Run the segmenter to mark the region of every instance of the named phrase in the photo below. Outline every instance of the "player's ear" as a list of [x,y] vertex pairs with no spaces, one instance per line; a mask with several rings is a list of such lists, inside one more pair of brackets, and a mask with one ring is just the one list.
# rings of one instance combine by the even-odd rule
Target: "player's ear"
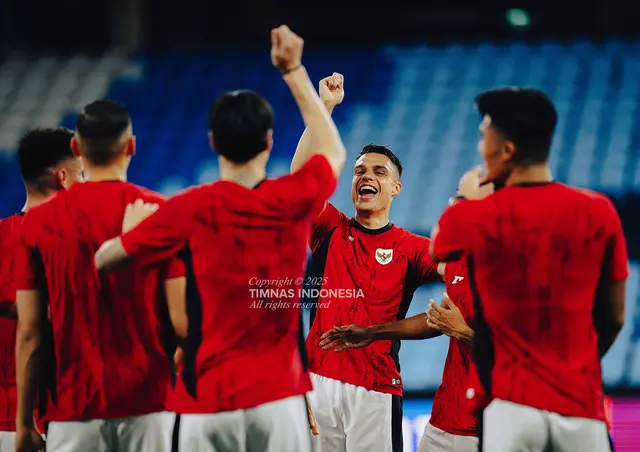
[[504,160],[508,162],[509,161],[511,161],[514,157],[516,153],[516,148],[513,142],[508,140],[505,140],[502,146],[502,155]]
[[56,181],[58,186],[66,190],[69,186],[69,175],[66,169],[64,168],[59,168],[56,172]]
[[127,143],[126,154],[127,157],[132,157],[135,155],[136,149],[136,140],[135,136],[131,136],[128,141]]
[[269,129],[267,133],[267,147],[265,150],[268,152],[270,152],[272,148],[273,144],[273,130]]
[[212,150],[214,149],[214,141],[213,132],[211,131],[209,131],[208,134],[209,145]]
[[394,197],[398,195],[401,192],[402,188],[402,183],[399,181],[398,180],[395,184],[391,194]]
[[78,141],[76,137],[72,137],[70,143],[70,147],[73,155],[77,158],[77,157],[81,157],[80,148]]

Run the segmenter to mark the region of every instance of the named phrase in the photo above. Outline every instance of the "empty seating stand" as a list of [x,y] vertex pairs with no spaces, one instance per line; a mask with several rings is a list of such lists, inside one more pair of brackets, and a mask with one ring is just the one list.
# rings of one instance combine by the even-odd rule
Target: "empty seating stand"
[[[495,45],[491,44],[393,47],[305,54],[305,64],[315,82],[337,70],[346,76],[346,98],[334,113],[352,162],[365,144],[373,142],[390,146],[404,162],[403,193],[393,202],[393,223],[426,234],[438,218],[463,171],[480,162],[477,149],[479,118],[473,104],[477,93],[496,86],[521,85],[541,88],[551,96],[559,110],[559,122],[550,163],[556,179],[618,196],[627,191],[640,192],[640,42],[611,41],[597,44],[587,42]],[[72,128],[77,110],[93,99],[108,97],[122,102],[132,113],[139,148],[130,168],[131,181],[171,194],[191,184],[216,180],[218,173],[216,157],[208,147],[206,117],[210,102],[224,90],[249,89],[261,92],[271,103],[276,113],[275,142],[268,173],[272,176],[286,173],[303,125],[295,104],[278,72],[271,67],[269,56],[262,52],[129,57],[113,52],[100,57],[75,56],[71,58],[8,56],[0,66],[0,182],[4,194],[0,212],[4,217],[22,208],[24,197],[15,162],[15,144],[27,127],[63,124]],[[608,385],[633,384],[640,386],[640,313],[635,313],[640,283],[640,268],[634,263],[629,288],[629,321],[615,346],[604,362],[604,380]],[[446,352],[447,338],[403,343],[401,357],[406,389],[432,389],[439,383]],[[439,301],[443,287],[438,285],[417,291],[409,316],[425,310],[430,297]],[[338,208],[351,215],[350,178],[348,166],[333,200]]]

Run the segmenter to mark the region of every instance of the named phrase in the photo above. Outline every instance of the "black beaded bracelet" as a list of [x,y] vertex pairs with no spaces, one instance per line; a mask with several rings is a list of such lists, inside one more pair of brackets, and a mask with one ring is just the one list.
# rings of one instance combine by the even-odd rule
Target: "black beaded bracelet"
[[285,70],[283,71],[281,71],[282,76],[283,76],[295,71],[304,67],[302,64],[300,64],[298,65],[293,67]]

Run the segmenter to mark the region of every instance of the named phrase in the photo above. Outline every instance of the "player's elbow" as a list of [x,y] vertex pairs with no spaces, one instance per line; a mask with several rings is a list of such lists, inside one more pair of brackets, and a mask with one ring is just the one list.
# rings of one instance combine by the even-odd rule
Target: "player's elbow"
[[40,327],[39,323],[34,321],[30,321],[27,319],[20,320],[20,318],[17,323],[16,334],[16,344],[35,343],[40,340]]

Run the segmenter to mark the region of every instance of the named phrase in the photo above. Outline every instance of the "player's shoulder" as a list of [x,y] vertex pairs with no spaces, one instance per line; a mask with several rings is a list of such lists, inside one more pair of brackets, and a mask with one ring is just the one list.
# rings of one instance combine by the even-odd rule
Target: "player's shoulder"
[[406,247],[410,248],[419,249],[428,249],[431,242],[431,240],[429,237],[417,234],[410,231],[404,228],[394,225],[389,232],[396,236],[397,243],[401,244]]
[[590,189],[561,184],[557,184],[565,190],[568,195],[574,199],[578,200],[578,199],[586,203],[590,209],[595,210],[602,213],[615,211],[614,205],[610,198],[604,194]]
[[24,219],[24,215],[21,211],[20,213],[16,213],[4,218],[0,218],[0,239],[5,240],[9,237],[16,233],[19,229]]

